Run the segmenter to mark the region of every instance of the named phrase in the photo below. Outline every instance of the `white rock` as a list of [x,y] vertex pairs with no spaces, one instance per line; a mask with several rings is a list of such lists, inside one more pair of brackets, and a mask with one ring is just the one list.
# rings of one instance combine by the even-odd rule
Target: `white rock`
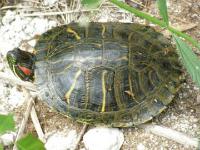
[[69,150],[74,149],[74,144],[77,138],[77,134],[75,130],[73,130],[69,132],[68,135],[64,135],[63,133],[58,132],[53,134],[48,138],[46,143],[45,146],[46,150]]
[[50,6],[56,3],[58,0],[44,0],[44,5],[50,5]]
[[34,34],[41,34],[45,32],[48,28],[48,20],[46,19],[36,18],[33,20],[34,26]]
[[24,103],[25,99],[25,98],[22,92],[20,92],[15,88],[17,87],[13,87],[10,92],[10,96],[8,98],[8,103],[11,107],[15,108],[22,105]]
[[35,39],[31,40],[27,43],[31,46],[34,47],[36,44],[37,40]]
[[4,146],[7,146],[13,143],[14,143],[14,138],[15,140],[16,133],[12,132],[11,133],[7,133],[2,135],[1,137],[0,135],[0,138]]
[[86,149],[91,150],[119,150],[122,145],[124,140],[124,136],[122,132],[119,129],[115,128],[109,128],[100,127],[91,129],[84,135],[83,140],[83,141],[85,145]]
[[145,146],[141,143],[140,142],[137,146],[137,150],[145,150]]
[[4,25],[8,24],[14,20],[16,15],[17,14],[13,11],[8,10],[6,13],[6,15],[2,18],[2,22]]
[[54,21],[49,21],[48,25],[48,29],[52,29],[50,28],[55,27],[57,26],[57,23]]

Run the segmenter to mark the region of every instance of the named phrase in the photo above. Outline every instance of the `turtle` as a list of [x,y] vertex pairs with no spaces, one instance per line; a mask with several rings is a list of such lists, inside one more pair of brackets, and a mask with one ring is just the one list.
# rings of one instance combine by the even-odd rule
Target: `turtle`
[[37,88],[38,96],[50,107],[62,114],[79,122],[90,124],[100,124],[115,127],[126,127],[135,126],[147,122],[167,108],[167,105],[171,102],[183,83],[182,76],[182,67],[175,49],[170,40],[150,26],[134,23],[108,23],[91,22],[86,26],[82,26],[78,23],[72,23],[55,27],[40,35],[34,48],[34,53],[32,53],[15,48],[7,53],[7,61],[13,73],[23,81],[33,82]]

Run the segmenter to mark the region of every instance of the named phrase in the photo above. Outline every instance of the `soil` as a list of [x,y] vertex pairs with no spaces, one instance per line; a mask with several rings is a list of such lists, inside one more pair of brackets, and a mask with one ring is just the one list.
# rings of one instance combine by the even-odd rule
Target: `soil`
[[[164,112],[160,115],[154,118],[151,122],[156,124],[165,126],[187,134],[192,137],[200,137],[200,91],[198,87],[192,82],[190,77],[185,70],[186,77],[186,81],[180,91],[178,92],[173,101]],[[182,145],[168,139],[154,135],[143,130],[144,129],[132,128],[122,128],[125,138],[125,140],[121,149],[124,150],[135,150],[133,149],[142,150],[191,150],[195,148],[189,147],[185,147]],[[200,0],[168,0],[168,9],[170,21],[173,27],[180,27],[184,25],[196,24],[196,26],[192,28],[184,31],[193,37],[200,42]],[[40,122],[45,134],[49,135],[48,134],[53,132],[62,131],[68,132],[71,130],[75,130],[79,133],[83,125],[61,115],[56,112],[48,107],[44,103],[37,99],[35,105]],[[133,15],[121,10],[109,3],[104,3],[99,11],[87,12],[77,15],[78,20],[82,20],[79,18],[84,18],[93,21],[110,21],[131,22],[148,23],[134,16]],[[23,105],[14,109],[15,118],[19,127],[26,106]],[[151,1],[151,4],[142,10],[147,11],[153,15],[159,17],[158,11],[156,7],[155,1]],[[62,24],[66,22],[62,17],[46,16],[47,18],[58,22],[58,24]],[[26,132],[31,132],[36,135],[34,127],[30,119],[26,128]],[[9,67],[5,64],[5,56],[1,56],[2,58],[1,65],[5,65],[5,68]],[[8,84],[4,84],[3,88],[13,88],[13,85]],[[21,87],[17,86],[18,92],[22,92]],[[82,141],[79,146],[79,149],[84,147]],[[8,69],[4,69],[0,71],[4,71],[6,73]],[[200,56],[198,51],[195,52]]]

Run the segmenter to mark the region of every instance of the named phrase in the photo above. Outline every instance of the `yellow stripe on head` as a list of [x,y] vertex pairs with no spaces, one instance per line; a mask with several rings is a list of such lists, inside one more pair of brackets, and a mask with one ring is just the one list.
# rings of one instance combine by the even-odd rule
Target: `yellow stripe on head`
[[16,71],[16,69],[15,65],[12,65],[12,68],[14,75],[20,79],[21,78],[17,75]]

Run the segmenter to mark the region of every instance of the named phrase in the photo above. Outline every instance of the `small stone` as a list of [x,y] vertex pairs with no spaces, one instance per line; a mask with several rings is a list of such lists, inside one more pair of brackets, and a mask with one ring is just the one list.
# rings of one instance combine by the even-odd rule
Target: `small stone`
[[77,134],[75,130],[73,130],[69,132],[68,135],[64,135],[63,133],[59,132],[52,134],[48,139],[45,145],[46,150],[69,150],[74,149],[74,145],[76,141],[77,137]]
[[19,92],[16,87],[13,87],[10,92],[10,96],[8,98],[8,104],[13,108],[15,108],[22,105],[24,103],[25,99],[25,98],[22,92]]
[[6,13],[6,15],[2,18],[2,22],[5,26],[6,25],[13,21],[15,18],[16,13],[13,11],[8,10]]
[[34,28],[34,33],[35,35],[45,33],[43,32],[47,31],[48,27],[48,20],[46,19],[36,18],[33,20],[34,26],[35,30]]
[[50,6],[56,3],[58,0],[44,0],[44,5],[50,5]]
[[87,150],[119,150],[122,145],[124,140],[124,136],[122,132],[119,129],[115,128],[109,128],[97,127],[99,128],[95,128],[91,129],[84,135],[83,140],[85,146]]
[[137,146],[137,150],[145,150],[145,146],[141,143],[140,142]]
[[200,104],[200,93],[199,95],[198,93],[197,97],[196,101],[197,99],[197,104]]
[[5,147],[6,146],[7,146],[13,143],[16,135],[16,133],[12,132],[11,133],[7,133],[2,135],[1,137],[0,135],[0,139]]
[[54,21],[49,21],[48,26],[49,29],[53,28],[51,27],[56,27],[57,25],[58,24]]
[[29,40],[28,44],[33,47],[36,45],[37,40],[35,39],[34,39],[30,41]]

